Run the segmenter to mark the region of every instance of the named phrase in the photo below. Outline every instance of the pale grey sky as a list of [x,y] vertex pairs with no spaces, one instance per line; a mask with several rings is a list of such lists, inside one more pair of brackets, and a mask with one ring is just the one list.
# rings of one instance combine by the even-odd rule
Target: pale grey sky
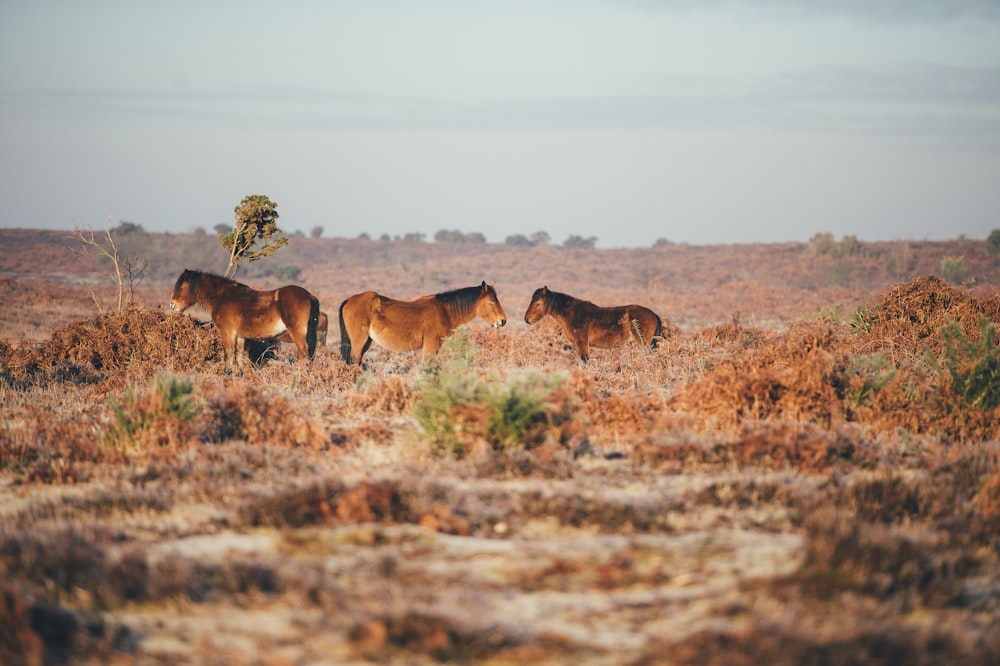
[[265,194],[279,204],[280,224],[287,233],[323,226],[325,236],[433,234],[441,228],[484,233],[491,242],[546,230],[558,244],[571,234],[598,237],[598,247],[648,246],[659,238],[692,243],[803,241],[820,231],[867,240],[983,237],[1000,225],[1000,1],[965,0],[741,0],[314,2],[68,2],[0,0],[0,226],[67,229],[128,220],[153,231],[185,231],[232,222],[232,210],[245,194]]

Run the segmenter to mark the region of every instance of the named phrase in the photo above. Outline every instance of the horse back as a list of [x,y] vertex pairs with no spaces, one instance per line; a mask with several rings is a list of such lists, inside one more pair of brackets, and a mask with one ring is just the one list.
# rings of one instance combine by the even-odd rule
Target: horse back
[[655,345],[655,337],[662,333],[662,323],[658,315],[645,306],[631,304],[622,306],[581,308],[580,320],[587,329],[587,336],[591,345],[606,348],[624,344],[634,339],[647,346]]

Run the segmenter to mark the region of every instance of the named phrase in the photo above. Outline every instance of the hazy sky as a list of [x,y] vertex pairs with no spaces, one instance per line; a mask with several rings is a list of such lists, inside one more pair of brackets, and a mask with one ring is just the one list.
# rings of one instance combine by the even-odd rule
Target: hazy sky
[[247,194],[265,194],[279,204],[280,226],[289,233],[323,226],[325,236],[426,234],[428,241],[441,228],[484,233],[492,243],[545,230],[557,244],[571,234],[598,238],[598,247],[648,246],[658,239],[701,244],[808,240],[814,233],[853,234],[864,240],[983,238],[1000,225],[1000,0],[741,0],[297,2],[68,2],[0,0],[0,226],[68,229],[131,221],[151,231],[186,231],[232,223],[234,206]]

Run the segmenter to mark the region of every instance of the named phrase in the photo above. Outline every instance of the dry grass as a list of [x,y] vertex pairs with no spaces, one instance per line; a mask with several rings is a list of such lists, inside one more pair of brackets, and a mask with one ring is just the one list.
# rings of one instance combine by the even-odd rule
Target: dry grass
[[[995,625],[1000,595],[1000,407],[974,402],[956,388],[940,327],[955,321],[971,345],[981,338],[980,316],[999,324],[996,295],[918,277],[889,285],[879,294],[780,287],[752,268],[762,264],[808,285],[824,270],[863,284],[881,269],[871,256],[850,258],[846,268],[809,262],[796,247],[734,249],[713,283],[694,270],[685,288],[675,265],[704,258],[705,249],[670,247],[642,252],[591,254],[586,267],[554,249],[542,257],[583,293],[592,279],[595,303],[624,299],[608,286],[625,270],[644,283],[647,295],[669,286],[671,307],[655,306],[679,326],[654,351],[633,347],[596,352],[584,367],[551,321],[526,328],[516,307],[545,276],[498,286],[511,323],[500,331],[470,325],[464,349],[447,349],[432,367],[415,355],[373,350],[365,369],[341,363],[335,332],[310,365],[298,363],[287,346],[239,379],[221,376],[221,349],[213,331],[150,304],[53,325],[48,336],[0,338],[0,659],[3,663],[258,664],[327,663],[817,663],[995,663],[1000,651]],[[457,446],[440,448],[417,414],[434,396]],[[480,256],[457,257],[435,273],[422,272],[423,286],[467,279]],[[742,308],[706,304],[716,284],[743,285]],[[841,298],[859,310],[842,320],[814,305]],[[413,278],[386,257],[380,275]],[[427,390],[429,376],[451,394]]]

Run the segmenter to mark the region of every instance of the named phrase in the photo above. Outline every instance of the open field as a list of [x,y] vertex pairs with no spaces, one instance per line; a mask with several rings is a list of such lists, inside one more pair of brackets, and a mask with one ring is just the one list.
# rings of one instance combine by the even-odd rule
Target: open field
[[[203,235],[133,234],[120,245],[149,264],[123,309],[100,259],[80,256],[64,233],[0,229],[6,251],[0,261],[0,664],[415,664],[447,662],[498,664],[1000,664],[1000,385],[1000,264],[983,241],[799,244],[594,250],[301,238],[238,277],[257,288],[272,288],[287,274],[317,295],[332,321],[328,340],[311,364],[296,363],[289,344],[241,378],[223,376],[221,348],[215,332],[167,309],[170,290],[182,268],[224,269],[216,238]],[[475,284],[494,282],[509,323],[496,331],[477,321],[457,333],[436,359],[372,348],[362,369],[340,360],[336,311],[344,297],[369,288],[402,299]],[[543,285],[605,305],[636,302],[655,309],[669,326],[657,347],[596,350],[584,367],[550,318],[528,328],[522,319],[532,291]]]

